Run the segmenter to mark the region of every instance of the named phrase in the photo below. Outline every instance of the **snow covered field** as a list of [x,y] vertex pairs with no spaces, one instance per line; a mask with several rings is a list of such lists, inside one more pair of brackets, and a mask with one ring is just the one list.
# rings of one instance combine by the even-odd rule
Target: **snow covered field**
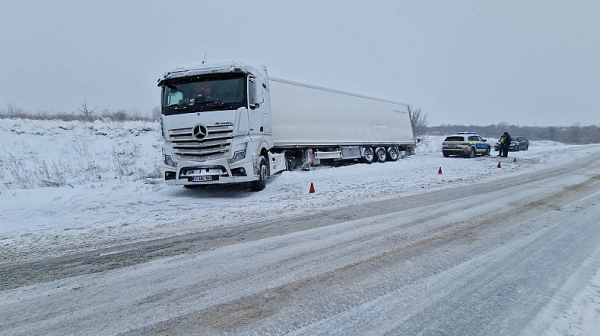
[[[502,181],[520,174],[567,163],[576,158],[600,151],[599,145],[573,146],[548,142],[532,142],[529,151],[510,153],[508,158],[493,156],[471,159],[442,157],[440,148],[443,137],[426,137],[418,148],[418,154],[393,163],[358,164],[340,167],[319,167],[307,172],[285,172],[270,179],[264,192],[251,192],[247,186],[208,187],[188,190],[180,187],[168,187],[162,183],[158,169],[160,160],[160,137],[158,124],[145,122],[73,122],[0,119],[0,263],[11,263],[118,245],[125,243],[202,231],[216,227],[230,227],[252,222],[327,210],[418,193],[436,188],[445,188],[492,180]],[[591,330],[600,330],[600,272],[549,332],[549,335],[591,335]],[[309,194],[311,182],[315,188],[315,194]],[[487,139],[493,144],[496,139]]]

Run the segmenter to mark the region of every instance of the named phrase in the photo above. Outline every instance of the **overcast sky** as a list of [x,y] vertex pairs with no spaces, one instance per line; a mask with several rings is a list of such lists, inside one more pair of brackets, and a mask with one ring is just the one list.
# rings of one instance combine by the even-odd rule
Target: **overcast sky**
[[271,76],[411,104],[427,111],[430,126],[443,124],[486,125],[502,122],[532,126],[600,125],[600,8],[599,0],[538,0],[376,1],[328,0],[202,1],[106,0],[98,1],[69,0],[5,0],[0,11],[0,108],[13,104],[29,111],[76,112],[85,98],[90,107],[113,110],[124,109],[147,113],[161,102],[156,80],[176,65],[209,59],[237,59],[266,64]]

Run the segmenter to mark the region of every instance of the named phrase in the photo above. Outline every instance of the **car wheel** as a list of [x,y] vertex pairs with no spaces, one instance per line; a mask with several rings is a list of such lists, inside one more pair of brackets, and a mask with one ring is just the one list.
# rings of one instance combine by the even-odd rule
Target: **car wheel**
[[467,157],[471,158],[473,158],[477,155],[476,154],[475,148],[472,147],[469,152],[469,156]]
[[488,146],[484,155],[486,156],[490,156],[491,154],[491,147]]

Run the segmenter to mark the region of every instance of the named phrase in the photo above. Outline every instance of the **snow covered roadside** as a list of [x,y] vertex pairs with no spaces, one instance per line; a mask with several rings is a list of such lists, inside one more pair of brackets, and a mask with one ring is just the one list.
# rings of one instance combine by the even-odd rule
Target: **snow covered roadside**
[[573,298],[570,306],[566,309],[556,318],[552,324],[544,334],[544,336],[585,336],[598,335],[600,330],[600,270],[598,270],[586,287]]
[[[600,146],[570,146],[554,143],[532,143],[529,151],[510,154],[510,158],[480,157],[474,159],[442,158],[440,148],[442,137],[429,137],[420,145],[418,154],[394,163],[359,164],[341,167],[319,167],[309,172],[285,172],[271,178],[265,191],[252,192],[245,186],[210,187],[190,190],[164,185],[156,172],[160,158],[159,124],[143,122],[110,123],[100,122],[93,123],[25,120],[0,120],[0,163],[2,170],[0,192],[0,262],[15,262],[82,250],[95,249],[125,243],[201,231],[216,227],[229,227],[251,222],[336,208],[417,193],[434,188],[444,188],[492,179],[508,178],[512,175],[563,163],[586,154],[593,150],[600,150]],[[317,193],[308,194],[312,182]],[[60,185],[52,187],[42,185]]]
[[[548,142],[533,142],[529,151],[510,153],[509,158],[480,157],[474,159],[442,158],[440,148],[443,137],[427,137],[419,147],[417,155],[392,163],[366,165],[360,164],[341,167],[319,167],[309,172],[286,172],[272,178],[263,192],[251,192],[246,185],[188,190],[165,186],[158,176],[157,169],[160,158],[159,124],[139,122],[112,123],[98,122],[93,123],[25,120],[0,120],[0,263],[11,263],[85,250],[89,250],[131,242],[201,231],[216,227],[229,227],[251,222],[366,203],[372,201],[416,194],[428,190],[508,178],[515,175],[567,163],[576,158],[600,151],[600,146],[571,146]],[[585,330],[598,324],[600,300],[600,274],[597,274],[585,291],[578,296],[570,309],[563,314],[549,331],[558,334],[586,335]],[[317,193],[308,194],[311,182]]]

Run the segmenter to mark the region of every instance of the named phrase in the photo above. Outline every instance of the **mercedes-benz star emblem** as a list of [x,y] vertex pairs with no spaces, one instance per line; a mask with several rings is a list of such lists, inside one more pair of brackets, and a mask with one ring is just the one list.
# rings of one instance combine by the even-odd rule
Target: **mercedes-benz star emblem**
[[205,138],[208,134],[208,131],[206,127],[202,125],[197,125],[193,127],[192,133],[193,137],[199,140],[201,140]]

